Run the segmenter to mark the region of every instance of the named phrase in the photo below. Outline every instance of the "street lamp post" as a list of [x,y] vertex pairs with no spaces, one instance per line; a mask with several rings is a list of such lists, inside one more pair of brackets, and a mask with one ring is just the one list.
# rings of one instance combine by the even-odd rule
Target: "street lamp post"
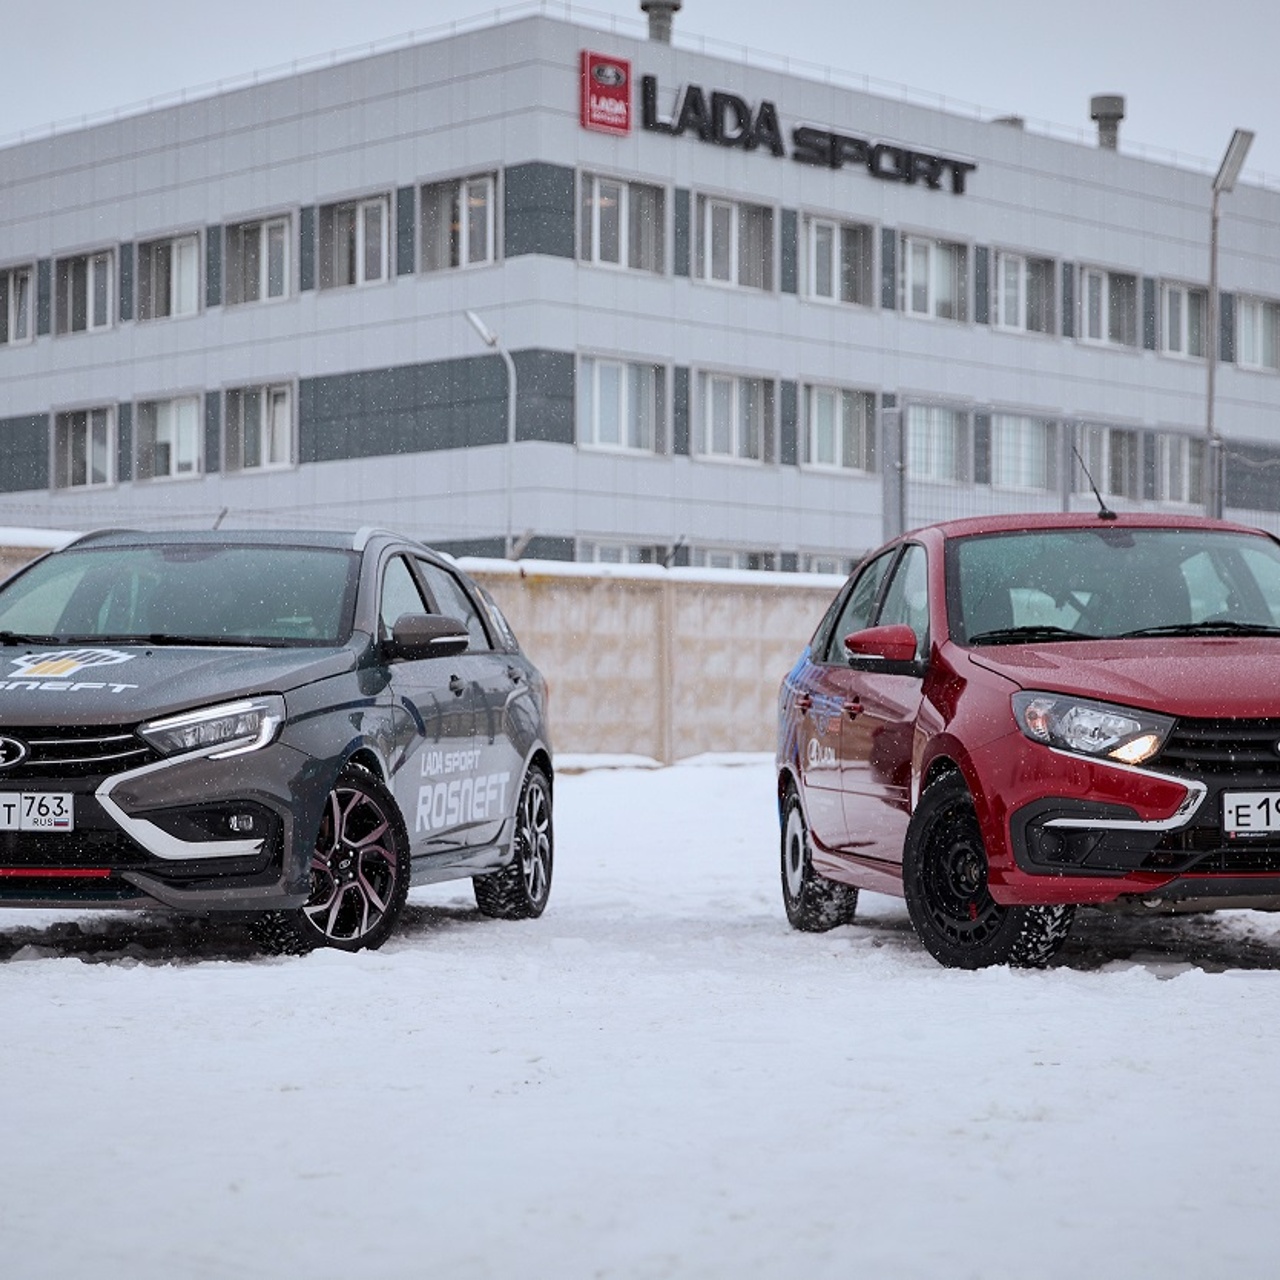
[[505,525],[504,552],[507,558],[512,557],[514,543],[513,530],[513,456],[516,433],[517,376],[513,358],[496,335],[478,314],[471,310],[465,310],[465,317],[484,344],[498,353],[505,364],[507,375],[507,419],[505,465]]
[[1215,391],[1219,336],[1218,236],[1220,195],[1232,191],[1254,136],[1251,131],[1236,128],[1212,185],[1208,305],[1206,344],[1207,383],[1206,408],[1205,501],[1206,516],[1222,518],[1225,502],[1225,452],[1215,426]]

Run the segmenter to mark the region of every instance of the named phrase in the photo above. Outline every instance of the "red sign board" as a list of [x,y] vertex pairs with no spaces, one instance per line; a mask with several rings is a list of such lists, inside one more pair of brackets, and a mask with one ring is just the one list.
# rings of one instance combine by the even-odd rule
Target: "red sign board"
[[631,70],[629,60],[583,50],[580,59],[580,119],[582,127],[617,135],[629,134],[631,122]]

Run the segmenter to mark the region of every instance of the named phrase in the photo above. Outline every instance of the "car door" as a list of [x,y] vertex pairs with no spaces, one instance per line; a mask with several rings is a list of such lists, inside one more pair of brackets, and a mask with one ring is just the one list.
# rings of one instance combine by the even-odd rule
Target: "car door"
[[[915,726],[922,695],[921,676],[852,671],[842,720],[841,783],[848,846],[863,856],[900,863],[910,808],[910,788]],[[874,625],[904,624],[910,627],[917,637],[916,657],[923,660],[929,651],[927,553],[922,545],[911,543],[903,548],[886,585]]]
[[[449,781],[468,768],[476,753],[473,682],[469,677],[466,654],[453,656],[389,662],[387,669],[391,694],[396,710],[396,752],[392,761],[392,789],[404,819],[414,856],[442,852],[466,844],[466,819],[458,785],[450,792]],[[383,568],[379,600],[380,639],[389,639],[395,622],[406,613],[421,614],[435,612],[405,554],[392,556]]]
[[849,745],[844,728],[850,702],[857,699],[859,675],[850,668],[843,641],[846,635],[870,625],[887,575],[897,553],[894,549],[871,560],[855,577],[829,631],[816,637],[816,649],[798,678],[793,700],[799,715],[798,731],[799,773],[810,830],[819,843],[831,849],[847,848],[851,843],[842,794],[846,769],[843,757]]
[[486,614],[458,573],[425,557],[417,557],[414,563],[433,599],[436,611],[464,622],[470,635],[470,647],[461,660],[474,714],[472,752],[458,779],[466,810],[462,838],[470,846],[487,846],[501,838],[503,821],[514,812],[524,762],[511,730],[511,707],[514,700],[531,697],[524,667],[497,645],[486,621]]

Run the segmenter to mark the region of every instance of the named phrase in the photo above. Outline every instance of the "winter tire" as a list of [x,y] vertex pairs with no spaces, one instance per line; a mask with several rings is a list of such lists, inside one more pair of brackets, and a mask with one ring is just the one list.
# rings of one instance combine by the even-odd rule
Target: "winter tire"
[[508,919],[529,919],[541,916],[550,895],[554,848],[550,781],[544,771],[536,765],[529,769],[521,789],[515,819],[512,860],[503,870],[472,878],[478,910],[487,917]]
[[788,788],[783,807],[781,853],[781,876],[783,899],[788,921],[793,928],[807,932],[825,932],[853,920],[856,909],[858,889],[830,880],[813,870],[810,841],[799,797],[794,788]]
[[987,856],[971,794],[958,774],[951,774],[928,785],[909,824],[904,854],[903,881],[910,920],[926,949],[944,966],[969,969],[1000,965],[1041,968],[1052,958],[1068,937],[1074,916],[1074,906],[1000,906],[989,893]]
[[296,954],[321,946],[351,951],[379,948],[393,931],[406,899],[410,878],[408,845],[399,811],[389,792],[373,775],[360,768],[348,767],[341,772],[327,797],[310,865],[310,897],[296,912],[266,912],[252,926],[262,948],[276,954]]

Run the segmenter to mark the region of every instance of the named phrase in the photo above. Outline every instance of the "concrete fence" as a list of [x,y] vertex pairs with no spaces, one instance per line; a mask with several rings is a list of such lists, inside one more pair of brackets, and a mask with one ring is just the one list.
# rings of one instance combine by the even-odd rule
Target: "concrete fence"
[[551,686],[550,719],[557,752],[635,754],[666,762],[708,752],[773,750],[778,683],[797,658],[842,580],[816,575],[470,560],[463,567],[490,590]]

